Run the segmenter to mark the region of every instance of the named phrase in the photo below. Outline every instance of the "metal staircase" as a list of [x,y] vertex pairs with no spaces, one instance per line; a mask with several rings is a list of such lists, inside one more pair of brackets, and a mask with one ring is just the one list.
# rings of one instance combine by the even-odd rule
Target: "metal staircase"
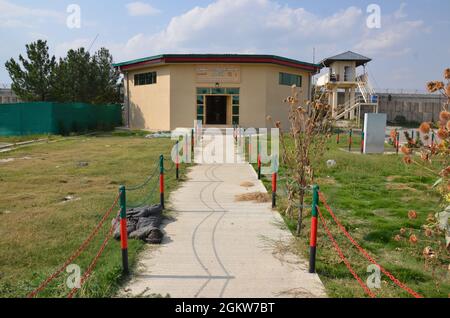
[[358,86],[359,91],[363,97],[365,103],[370,104],[372,103],[371,97],[375,95],[375,91],[371,85],[369,80],[368,73],[365,73],[355,78],[356,79]]
[[356,120],[358,126],[360,124],[361,116],[361,106],[366,105],[371,106],[375,108],[375,112],[378,112],[378,98],[375,94],[375,91],[369,82],[369,78],[367,72],[355,78],[358,86],[357,94],[354,101],[348,101],[338,109],[337,113],[334,118],[337,120],[341,120],[346,118],[344,117],[352,117],[351,115],[356,109]]

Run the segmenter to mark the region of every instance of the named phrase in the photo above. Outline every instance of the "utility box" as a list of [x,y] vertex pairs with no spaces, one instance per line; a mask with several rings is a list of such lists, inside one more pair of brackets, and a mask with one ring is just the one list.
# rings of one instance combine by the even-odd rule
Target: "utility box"
[[385,140],[387,120],[387,114],[366,113],[364,123],[364,154],[380,154],[384,153],[385,145]]

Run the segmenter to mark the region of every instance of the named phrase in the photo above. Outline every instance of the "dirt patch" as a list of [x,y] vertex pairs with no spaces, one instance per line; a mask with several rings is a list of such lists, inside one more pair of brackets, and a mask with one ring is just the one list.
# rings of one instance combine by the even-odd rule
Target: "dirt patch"
[[393,176],[388,176],[386,179],[387,182],[392,182],[399,178],[401,178],[401,176],[391,175]]
[[245,182],[241,182],[240,186],[243,187],[250,188],[248,187],[253,187],[255,184],[251,182],[247,181],[243,181]]
[[420,192],[416,189],[408,186],[408,185],[401,183],[392,183],[390,184],[386,184],[386,189],[391,190],[405,190],[415,192]]
[[319,185],[335,185],[337,183],[335,179],[332,177],[328,177],[324,178],[317,178],[316,180]]
[[271,198],[269,194],[268,193],[256,192],[251,192],[253,193],[249,193],[238,195],[235,196],[235,200],[239,202],[248,201],[255,201],[259,203],[271,202]]

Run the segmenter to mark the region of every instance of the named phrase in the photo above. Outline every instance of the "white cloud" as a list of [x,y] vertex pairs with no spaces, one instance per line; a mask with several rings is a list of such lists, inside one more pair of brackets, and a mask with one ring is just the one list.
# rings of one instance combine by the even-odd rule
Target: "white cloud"
[[424,22],[420,20],[414,21],[406,21],[399,23],[390,25],[386,25],[380,30],[370,32],[367,32],[365,36],[355,47],[356,49],[368,54],[382,54],[386,56],[401,55],[407,54],[411,51],[410,48],[404,47],[404,44],[407,43],[407,40],[416,34],[421,31],[427,31],[424,27]]
[[406,3],[401,3],[399,9],[392,14],[383,16],[382,25],[381,29],[367,29],[362,39],[354,46],[355,50],[358,50],[365,54],[380,55],[390,57],[403,56],[412,52],[410,47],[404,46],[415,36],[421,33],[425,33],[430,31],[430,28],[425,26],[424,20],[404,20],[408,16],[405,10],[406,6]]
[[160,13],[160,11],[149,4],[142,2],[134,2],[126,4],[126,7],[129,15],[132,16],[146,16],[155,15],[159,13]]
[[37,22],[44,22],[49,20],[59,22],[65,22],[65,17],[64,13],[57,11],[53,10],[39,9],[18,5],[6,0],[0,0],[0,27],[10,28],[25,27],[32,27]]
[[204,7],[196,7],[178,16],[173,17],[165,29],[160,32],[152,34],[139,33],[132,37],[117,50],[119,59],[132,58],[144,55],[173,52],[234,53],[254,52],[279,54],[294,57],[311,57],[312,45],[318,45],[342,40],[344,48],[349,34],[356,32],[361,32],[364,19],[361,8],[352,7],[339,11],[329,16],[319,16],[300,8],[293,8],[286,5],[282,5],[270,0],[218,0]]

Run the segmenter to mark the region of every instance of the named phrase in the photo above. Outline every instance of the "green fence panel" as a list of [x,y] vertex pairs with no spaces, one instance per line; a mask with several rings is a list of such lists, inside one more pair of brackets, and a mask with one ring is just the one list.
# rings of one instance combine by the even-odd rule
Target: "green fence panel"
[[40,102],[32,103],[0,104],[0,136],[24,135],[35,134],[57,134],[82,133],[97,130],[110,130],[122,124],[121,105],[95,105],[80,103],[62,103]]

